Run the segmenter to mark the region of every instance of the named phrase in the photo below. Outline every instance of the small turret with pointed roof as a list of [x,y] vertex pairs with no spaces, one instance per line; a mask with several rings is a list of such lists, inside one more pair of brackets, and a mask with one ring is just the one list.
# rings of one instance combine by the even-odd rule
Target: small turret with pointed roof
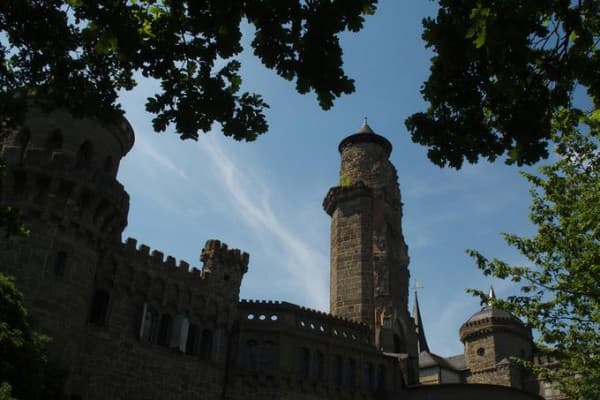
[[460,328],[459,332],[461,340],[465,346],[465,359],[467,368],[474,372],[496,367],[504,359],[516,356],[529,357],[532,351],[532,339],[531,330],[524,325],[522,321],[510,313],[495,306],[496,295],[493,287],[490,287],[485,305],[468,319]]
[[364,121],[357,131],[354,134],[347,137],[339,144],[338,149],[342,154],[345,148],[362,143],[375,143],[382,147],[386,158],[390,156],[392,149],[391,143],[384,137],[379,135],[368,125],[366,116]]

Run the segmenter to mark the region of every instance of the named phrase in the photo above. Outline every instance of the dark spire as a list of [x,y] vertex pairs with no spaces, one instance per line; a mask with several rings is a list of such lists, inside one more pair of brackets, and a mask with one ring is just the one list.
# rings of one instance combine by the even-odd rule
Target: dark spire
[[418,353],[425,351],[430,352],[426,339],[424,329],[421,316],[418,301],[417,292],[415,289],[415,299],[413,313],[413,317],[415,321],[417,331],[418,341]]

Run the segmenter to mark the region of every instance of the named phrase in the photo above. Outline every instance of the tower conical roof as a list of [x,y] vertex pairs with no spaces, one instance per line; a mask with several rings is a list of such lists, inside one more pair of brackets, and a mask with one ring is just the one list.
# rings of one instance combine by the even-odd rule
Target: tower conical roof
[[363,123],[360,127],[359,130],[355,133],[360,134],[360,133],[364,134],[376,134],[368,124],[367,122],[367,118],[365,116]]
[[366,117],[362,124],[359,128],[358,131],[342,140],[337,149],[342,153],[344,148],[355,145],[365,143],[375,143],[381,146],[385,151],[387,158],[391,154],[392,146],[390,142],[385,138],[374,132],[372,128],[368,125]]

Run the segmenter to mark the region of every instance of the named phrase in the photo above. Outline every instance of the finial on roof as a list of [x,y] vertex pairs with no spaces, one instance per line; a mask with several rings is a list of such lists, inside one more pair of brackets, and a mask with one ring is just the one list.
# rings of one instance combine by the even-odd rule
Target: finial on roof
[[365,115],[363,123],[359,129],[357,133],[364,133],[373,134],[375,133],[368,124],[367,122],[367,118]]
[[496,299],[495,291],[494,290],[492,285],[490,285],[490,287],[488,295],[488,306],[492,306],[492,300]]

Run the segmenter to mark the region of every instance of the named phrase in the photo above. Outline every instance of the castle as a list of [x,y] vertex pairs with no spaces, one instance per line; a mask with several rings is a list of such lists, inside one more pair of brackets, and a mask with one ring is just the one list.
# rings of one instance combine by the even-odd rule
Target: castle
[[553,398],[543,385],[512,362],[510,356],[534,357],[531,333],[517,318],[488,305],[463,324],[460,334],[466,354],[446,359],[428,351],[418,307],[414,315],[409,314],[409,257],[402,230],[402,206],[396,171],[389,159],[392,144],[365,125],[340,143],[342,185],[330,188],[322,205],[331,218],[330,314],[285,302],[239,300],[239,289],[249,264],[249,255],[215,240],[208,240],[201,253],[202,268],[197,268],[130,239],[122,241],[121,234],[127,223],[129,196],[116,177],[120,161],[134,145],[134,132],[125,119],[111,125],[90,119],[76,119],[64,111],[44,111],[32,106],[27,112],[25,126],[2,137],[0,155],[8,170],[1,183],[0,204],[18,207],[31,233],[29,237],[11,237],[0,242],[0,272],[15,276],[36,329],[53,337],[48,356],[68,371],[64,390],[71,400],[114,399],[225,399],[232,400],[293,399],[303,400],[336,399],[540,399],[539,394]]

